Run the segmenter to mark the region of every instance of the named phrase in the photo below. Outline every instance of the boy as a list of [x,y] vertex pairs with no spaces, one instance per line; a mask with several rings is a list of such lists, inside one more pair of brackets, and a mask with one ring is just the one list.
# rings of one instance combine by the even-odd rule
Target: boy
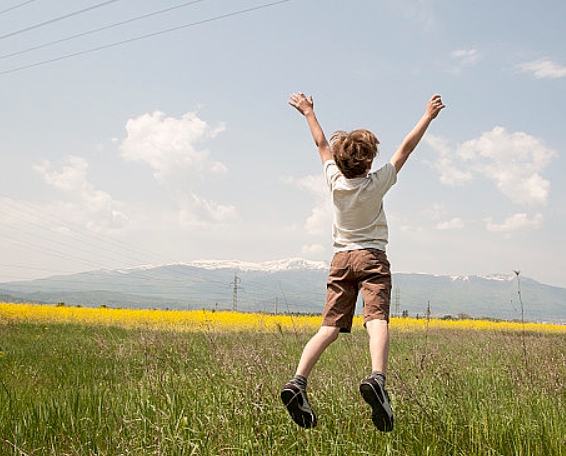
[[376,156],[379,142],[373,133],[367,130],[341,131],[334,133],[328,142],[314,112],[313,98],[300,92],[290,96],[289,104],[297,109],[305,117],[321,158],[327,183],[331,191],[334,216],[333,226],[334,254],[330,267],[327,285],[327,293],[321,328],[304,347],[295,375],[282,389],[281,398],[292,418],[300,427],[309,428],[316,426],[317,419],[309,404],[306,393],[307,379],[312,369],[326,348],[337,339],[340,332],[350,332],[358,293],[361,292],[364,302],[363,314],[365,327],[368,333],[372,368],[372,374],[361,383],[359,389],[364,400],[371,406],[373,424],[381,431],[388,432],[393,430],[394,419],[385,385],[389,347],[388,323],[391,293],[391,273],[385,250],[388,234],[388,228],[382,202],[384,196],[397,179],[397,175],[433,120],[445,106],[439,95],[434,95],[428,102],[424,114],[404,140],[389,162],[376,171],[370,173],[373,160]]

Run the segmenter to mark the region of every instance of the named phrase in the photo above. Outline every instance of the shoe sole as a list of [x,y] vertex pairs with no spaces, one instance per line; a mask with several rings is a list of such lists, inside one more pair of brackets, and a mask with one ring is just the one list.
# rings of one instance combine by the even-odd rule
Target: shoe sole
[[363,398],[372,408],[372,421],[377,429],[383,432],[389,432],[393,430],[394,424],[393,415],[388,413],[383,404],[384,400],[385,400],[382,388],[376,388],[369,383],[362,383],[360,386],[360,392]]
[[292,418],[295,423],[304,428],[311,428],[317,426],[316,417],[314,413],[303,409],[303,398],[300,393],[291,389],[283,389],[281,393],[281,398]]

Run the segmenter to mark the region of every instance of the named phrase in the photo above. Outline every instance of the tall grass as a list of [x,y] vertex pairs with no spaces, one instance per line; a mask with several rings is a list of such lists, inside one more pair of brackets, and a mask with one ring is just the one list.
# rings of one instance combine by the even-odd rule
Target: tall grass
[[[319,418],[319,427],[308,431],[295,427],[279,400],[279,388],[293,374],[301,349],[313,332],[296,317],[297,326],[276,326],[264,331],[246,329],[235,331],[208,326],[192,331],[111,325],[0,320],[0,455],[168,455],[469,455],[566,455],[566,332],[537,330],[516,331],[436,325],[433,319],[424,327],[421,322],[393,320],[388,384],[396,417],[395,431],[384,435],[373,427],[367,406],[358,394],[358,383],[369,371],[367,336],[358,323],[351,335],[344,335],[327,350],[309,380],[309,396]],[[529,352],[530,370],[525,371],[522,336]]]

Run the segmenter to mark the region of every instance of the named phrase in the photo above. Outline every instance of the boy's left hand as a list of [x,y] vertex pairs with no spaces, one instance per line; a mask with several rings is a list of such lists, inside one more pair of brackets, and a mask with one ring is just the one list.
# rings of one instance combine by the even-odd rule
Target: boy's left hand
[[429,101],[426,108],[426,115],[432,120],[436,118],[441,110],[446,107],[443,103],[440,95],[436,94]]

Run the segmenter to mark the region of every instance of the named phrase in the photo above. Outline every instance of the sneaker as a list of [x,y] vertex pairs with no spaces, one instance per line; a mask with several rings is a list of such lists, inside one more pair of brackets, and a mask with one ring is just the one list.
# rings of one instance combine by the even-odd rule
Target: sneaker
[[389,432],[393,430],[394,422],[393,412],[390,405],[388,393],[385,389],[376,379],[369,377],[360,384],[360,392],[363,398],[372,408],[372,421],[377,429],[384,432]]
[[317,426],[317,419],[315,414],[311,408],[306,395],[305,391],[293,382],[286,383],[281,392],[281,399],[295,423],[304,428],[309,428]]

